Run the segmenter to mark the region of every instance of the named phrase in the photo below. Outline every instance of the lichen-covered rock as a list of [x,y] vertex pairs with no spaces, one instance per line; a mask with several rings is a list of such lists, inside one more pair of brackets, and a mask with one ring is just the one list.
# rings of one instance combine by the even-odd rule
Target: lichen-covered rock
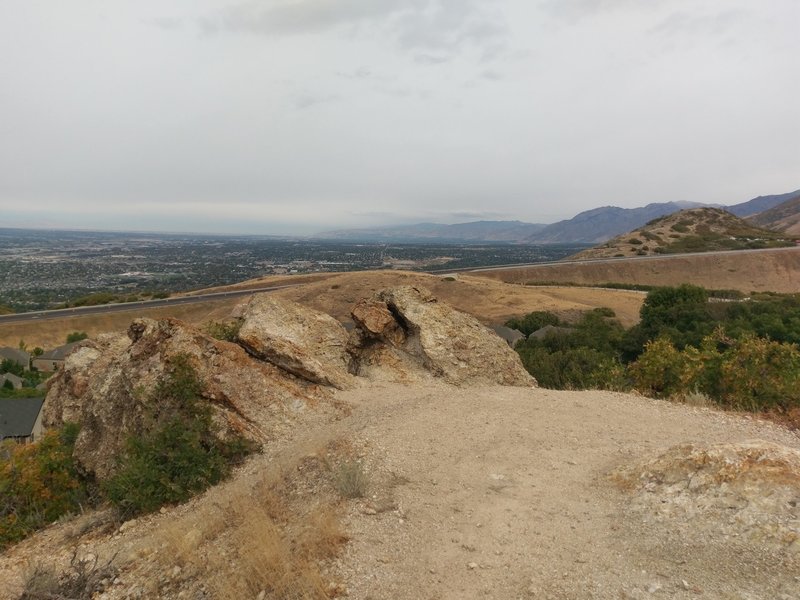
[[716,536],[742,544],[757,543],[764,547],[770,545],[800,558],[800,451],[770,442],[756,440],[731,444],[685,444],[674,447],[652,459],[619,468],[612,473],[612,478],[630,491],[631,509],[649,519],[673,528],[675,523],[684,523],[696,530],[708,530],[709,541]]
[[161,320],[137,319],[130,326],[127,338],[110,338],[87,342],[68,357],[64,368],[55,375],[44,404],[44,423],[47,428],[69,421],[79,423],[81,427],[76,443],[74,455],[81,467],[103,480],[114,472],[116,459],[129,437],[145,430],[153,405],[153,391],[176,357],[184,357],[194,367],[202,382],[202,397],[211,406],[221,437],[234,432],[263,444],[290,427],[292,414],[304,408],[306,400],[322,398],[325,392],[318,387],[296,379],[273,365],[255,360],[237,345],[213,339],[193,327],[174,319]]
[[355,358],[356,372],[365,377],[401,380],[406,378],[417,379],[424,371],[455,385],[489,383],[519,386],[531,386],[537,384],[523,367],[518,355],[500,338],[474,318],[437,301],[427,290],[408,286],[382,290],[369,300],[357,304],[352,313],[357,328],[351,335],[350,349]]
[[299,304],[267,294],[253,296],[244,312],[242,325],[238,333],[238,342],[256,357],[266,360],[291,373],[312,382],[344,389],[353,385],[353,377],[348,373],[350,357],[346,350],[348,334],[344,326],[329,315],[304,307]]

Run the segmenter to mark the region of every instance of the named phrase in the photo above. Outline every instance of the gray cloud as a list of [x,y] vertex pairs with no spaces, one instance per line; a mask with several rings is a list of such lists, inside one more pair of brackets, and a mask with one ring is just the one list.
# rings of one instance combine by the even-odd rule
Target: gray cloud
[[249,2],[231,5],[199,20],[200,27],[207,33],[237,33],[244,32],[262,35],[318,34],[333,29],[343,29],[356,34],[360,25],[369,24],[370,29],[362,35],[370,35],[376,25],[403,48],[437,50],[469,46],[482,47],[490,43],[495,46],[508,32],[500,11],[488,9],[483,2],[476,0],[336,0],[311,0],[285,1],[281,4],[268,6],[261,2]]
[[256,233],[283,233],[418,220],[454,221],[495,218],[550,222],[601,204],[628,206],[679,199],[725,204],[799,188],[800,161],[795,148],[800,131],[795,99],[800,95],[800,39],[796,33],[800,4],[795,0],[538,0],[272,0],[261,3],[225,0],[179,0],[167,4],[118,0],[114,10],[75,10],[71,3],[0,2],[0,204],[3,224],[63,223],[75,227],[234,230]]
[[683,36],[710,35],[717,36],[729,34],[748,20],[748,13],[743,10],[728,10],[714,14],[699,15],[688,13],[684,11],[673,12],[650,30],[651,32],[668,36],[678,35]]

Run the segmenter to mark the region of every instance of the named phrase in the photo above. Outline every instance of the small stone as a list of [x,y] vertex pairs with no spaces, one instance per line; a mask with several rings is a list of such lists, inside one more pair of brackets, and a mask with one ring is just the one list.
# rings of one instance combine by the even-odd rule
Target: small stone
[[366,507],[362,509],[362,513],[366,515],[376,515],[377,511],[373,508],[369,507]]
[[474,562],[471,562],[467,564],[468,569],[473,570],[477,568],[478,566],[478,564]]
[[662,585],[658,583],[655,582],[651,583],[647,586],[647,592],[651,594],[654,594],[662,589]]
[[167,508],[164,506],[162,506],[159,511],[161,515],[162,514],[166,514],[167,512]]
[[256,596],[256,600],[264,600],[266,596],[266,590],[263,590],[259,592],[260,593]]
[[178,576],[181,572],[181,567],[176,565],[172,570],[172,577],[174,578]]

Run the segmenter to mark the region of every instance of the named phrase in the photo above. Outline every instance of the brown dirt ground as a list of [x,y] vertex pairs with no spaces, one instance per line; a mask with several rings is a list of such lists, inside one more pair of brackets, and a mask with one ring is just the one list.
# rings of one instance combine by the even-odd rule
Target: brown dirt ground
[[[342,439],[354,447],[370,479],[366,498],[341,501],[342,523],[349,539],[338,559],[325,561],[322,575],[333,595],[347,594],[352,600],[405,599],[637,599],[644,598],[790,600],[800,598],[800,556],[766,551],[756,540],[730,539],[686,523],[650,521],[630,510],[628,493],[614,485],[607,476],[615,467],[658,454],[663,448],[690,441],[727,442],[764,438],[800,450],[800,436],[773,424],[724,413],[611,392],[572,392],[500,387],[457,388],[438,383],[407,386],[388,384],[370,385],[336,395],[352,412],[333,423],[312,423],[284,446],[284,453],[302,456],[331,440]],[[37,561],[69,556],[73,548],[105,558],[117,554],[121,570],[115,584],[99,598],[251,598],[215,592],[215,576],[192,562],[236,566],[218,529],[236,526],[218,515],[233,491],[255,486],[276,471],[304,477],[304,461],[292,465],[267,455],[254,458],[235,478],[187,504],[137,521],[112,535],[76,534],[75,523],[58,524],[0,555],[0,598],[11,598],[18,593],[24,573]],[[210,540],[180,557],[165,541],[165,531],[180,539],[195,529]],[[313,477],[294,484],[293,502],[316,502],[327,493]],[[237,537],[246,550],[254,552],[263,531],[243,523],[252,542]],[[204,582],[192,578],[195,572],[206,572]],[[239,583],[227,574],[226,586]]]
[[[217,291],[294,283],[303,285],[274,293],[329,313],[341,320],[349,320],[349,313],[355,302],[381,289],[397,285],[421,285],[427,287],[440,299],[488,324],[501,323],[513,316],[519,316],[535,310],[555,311],[567,316],[596,307],[607,306],[615,310],[623,325],[629,326],[638,321],[638,314],[644,295],[638,292],[575,288],[533,288],[459,274],[456,281],[447,281],[441,277],[417,273],[390,271],[369,271],[336,274],[287,277],[272,277],[212,290]],[[125,330],[135,317],[163,318],[169,316],[197,325],[213,320],[223,320],[229,317],[231,310],[247,299],[239,298],[191,305],[76,317],[36,323],[14,324],[0,324],[0,346],[17,346],[21,339],[31,348],[37,346],[48,348],[63,344],[67,334],[74,331],[85,331],[91,336],[104,332]]]

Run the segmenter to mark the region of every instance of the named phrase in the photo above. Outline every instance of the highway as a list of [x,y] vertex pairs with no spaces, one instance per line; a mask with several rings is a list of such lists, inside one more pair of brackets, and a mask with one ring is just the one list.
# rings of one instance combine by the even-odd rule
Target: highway
[[106,304],[102,305],[38,311],[5,315],[0,315],[0,324],[52,320],[91,315],[121,312],[198,303],[251,295],[255,293],[269,292],[298,286],[303,284],[285,284],[285,285],[201,294],[196,295],[125,303]]

